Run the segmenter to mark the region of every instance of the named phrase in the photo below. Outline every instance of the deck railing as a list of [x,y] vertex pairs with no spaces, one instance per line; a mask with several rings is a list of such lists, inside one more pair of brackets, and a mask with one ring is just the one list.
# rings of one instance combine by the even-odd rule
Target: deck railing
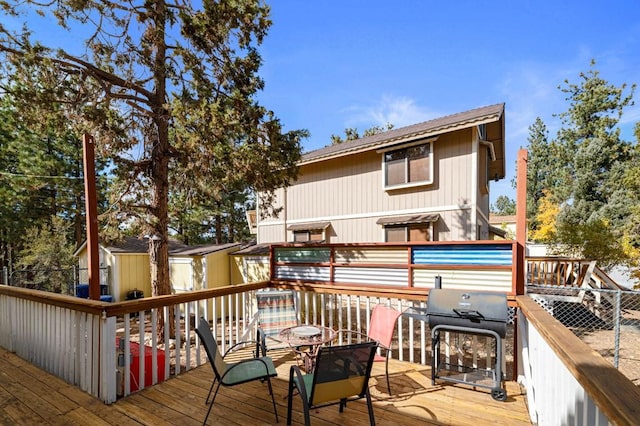
[[[181,373],[206,362],[206,356],[194,334],[195,319],[202,316],[214,324],[213,331],[223,350],[238,342],[252,339],[257,334],[255,291],[268,286],[295,288],[298,300],[301,324],[315,324],[367,334],[372,307],[381,303],[401,311],[426,307],[426,293],[422,291],[406,291],[400,293],[385,289],[367,287],[290,284],[263,282],[114,303],[106,303],[37,291],[4,286],[0,288],[0,309],[11,320],[0,323],[0,345],[42,368],[58,376],[109,403],[140,389]],[[398,318],[392,350],[392,358],[422,364],[430,363],[430,331],[425,322],[408,316]],[[492,359],[477,355],[489,341],[480,337],[475,342],[473,355],[478,368],[490,368]],[[166,343],[159,340],[160,331],[169,329],[172,321],[176,332]],[[462,348],[466,344],[460,336],[452,335],[450,341],[452,348]],[[462,361],[458,349],[452,349],[450,356],[456,363]]]
[[529,296],[517,296],[519,311],[518,319],[519,351],[522,355],[521,360],[522,381],[527,391],[528,405],[532,422],[539,425],[554,424],[597,425],[613,424],[618,425],[636,425],[640,416],[640,389],[548,313]]
[[[426,307],[429,287],[434,283],[421,274],[450,274],[443,287],[457,280],[464,287],[468,276],[473,274],[473,264],[461,268],[450,265],[420,265],[405,246],[405,258],[391,267],[388,261],[372,261],[370,256],[380,255],[380,248],[359,247],[345,257],[333,250],[328,262],[321,258],[318,264],[292,256],[290,266],[284,256],[275,261],[275,268],[295,275],[267,281],[115,303],[105,303],[31,290],[0,286],[0,345],[29,361],[109,403],[130,393],[205,363],[206,356],[193,332],[195,320],[202,315],[214,325],[213,331],[223,351],[235,343],[255,336],[255,292],[266,287],[283,287],[295,289],[301,307],[301,323],[326,325],[336,329],[366,331],[371,310],[376,303],[383,303],[401,310],[411,307]],[[584,424],[595,424],[594,419],[620,424],[631,424],[626,420],[640,418],[637,405],[638,389],[622,376],[609,383],[608,378],[620,374],[597,354],[570,340],[573,335],[526,296],[511,296],[510,300],[516,313],[518,330],[511,328],[513,360],[517,365],[517,373],[510,378],[522,380],[527,392],[533,422],[557,424],[557,419],[585,419]],[[424,322],[403,316],[398,319],[393,358],[424,364],[429,362],[430,330]],[[350,280],[379,270],[395,274],[404,269],[411,285],[364,285]],[[317,268],[327,268],[329,280],[314,279],[306,281],[309,266],[319,277],[326,273]],[[506,265],[477,267],[479,272],[511,270]],[[175,328],[175,334],[166,342],[158,341],[159,332]],[[562,378],[572,386],[558,387],[558,377]],[[478,356],[478,367],[491,364]],[[350,277],[344,283],[335,277]],[[135,358],[136,349],[143,355]],[[295,254],[286,247],[288,256]],[[568,341],[573,349],[564,348]]]

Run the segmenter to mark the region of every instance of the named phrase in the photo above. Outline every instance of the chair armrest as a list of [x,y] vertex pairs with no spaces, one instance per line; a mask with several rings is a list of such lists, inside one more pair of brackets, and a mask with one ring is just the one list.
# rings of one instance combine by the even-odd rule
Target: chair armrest
[[[255,340],[248,340],[246,341],[238,342],[227,349],[223,355],[223,359],[225,357],[232,351],[238,347],[243,346],[255,344],[258,346],[261,343]],[[259,354],[255,353],[254,354],[254,358],[259,358]]]
[[260,355],[261,352],[261,356],[266,356],[267,349],[266,342],[266,335],[263,330],[259,327],[257,328],[256,339],[256,345],[255,356],[257,359]]

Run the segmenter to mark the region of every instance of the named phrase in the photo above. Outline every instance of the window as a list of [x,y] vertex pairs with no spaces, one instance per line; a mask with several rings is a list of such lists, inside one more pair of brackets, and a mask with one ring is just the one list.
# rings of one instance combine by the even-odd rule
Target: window
[[299,223],[287,226],[287,230],[291,231],[293,235],[293,242],[300,242],[324,241],[326,236],[326,229],[330,226],[331,222],[314,222],[312,223]]
[[421,241],[430,241],[430,233],[431,223],[423,223],[419,224],[385,226],[385,242],[398,242]]
[[433,235],[434,229],[434,225],[439,219],[439,214],[416,214],[412,215],[384,217],[378,219],[376,223],[384,227],[385,242],[431,241],[434,240]]
[[293,232],[294,238],[294,242],[301,242],[320,241],[324,241],[324,232],[321,228],[316,230],[309,230],[295,231]]
[[401,149],[390,151],[384,153],[384,167],[385,187],[404,186],[416,184],[427,184],[432,183],[432,170],[431,143],[424,143],[424,144],[409,146]]

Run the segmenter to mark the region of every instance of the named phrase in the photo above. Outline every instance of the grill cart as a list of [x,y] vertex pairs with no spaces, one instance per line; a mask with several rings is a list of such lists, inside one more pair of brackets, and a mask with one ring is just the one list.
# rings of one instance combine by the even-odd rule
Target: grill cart
[[[435,288],[430,290],[426,312],[432,336],[432,385],[438,379],[450,382],[467,384],[491,389],[491,397],[499,401],[505,401],[507,397],[506,391],[502,386],[503,345],[502,340],[506,334],[508,315],[508,308],[506,295],[497,293],[475,292],[451,289],[441,289]],[[482,336],[487,336],[495,340],[495,349],[494,364],[485,368],[478,368],[463,362],[459,362],[455,364],[449,363],[441,353],[441,342],[443,332],[461,333]],[[487,345],[487,358],[491,355],[491,345]]]

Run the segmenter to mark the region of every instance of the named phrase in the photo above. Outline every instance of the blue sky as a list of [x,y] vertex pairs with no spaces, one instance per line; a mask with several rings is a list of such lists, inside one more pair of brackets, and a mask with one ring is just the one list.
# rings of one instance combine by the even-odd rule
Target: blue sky
[[[518,148],[526,146],[529,127],[537,116],[543,118],[553,138],[560,123],[553,115],[567,110],[568,104],[558,87],[566,80],[578,84],[580,71],[589,71],[591,59],[595,59],[601,77],[615,85],[640,83],[640,2],[636,0],[618,1],[556,1],[483,0],[451,2],[368,0],[322,1],[271,0],[273,26],[260,49],[264,62],[261,73],[267,85],[259,100],[275,112],[287,130],[306,128],[312,135],[303,143],[305,152],[328,145],[332,134],[343,135],[344,128],[355,127],[361,131],[374,125],[393,124],[395,128],[482,106],[506,102],[507,179],[491,183],[492,203],[499,194],[515,197],[511,184]],[[640,108],[636,105],[625,112],[622,135],[632,141],[632,125],[640,119]]]
[[[396,128],[478,107],[504,102],[506,107],[507,178],[491,184],[491,202],[501,195],[515,197],[511,182],[514,176],[517,150],[527,144],[528,128],[538,115],[546,123],[552,138],[560,125],[554,115],[568,110],[565,96],[558,88],[566,80],[578,84],[580,71],[589,71],[591,59],[595,59],[602,78],[615,85],[640,83],[640,0],[583,1],[568,0],[460,0],[445,2],[429,0],[270,0],[273,25],[259,50],[264,62],[261,73],[266,85],[259,97],[260,102],[275,112],[287,130],[308,129],[312,135],[302,143],[305,152],[328,145],[332,134],[342,135],[346,127],[354,127],[362,131],[375,125],[393,124]],[[81,43],[86,31],[78,30],[62,34],[48,22],[31,15],[29,24],[46,45]],[[632,125],[640,119],[640,105],[627,109],[621,125],[624,138],[633,140]],[[24,19],[7,23],[11,27]]]

